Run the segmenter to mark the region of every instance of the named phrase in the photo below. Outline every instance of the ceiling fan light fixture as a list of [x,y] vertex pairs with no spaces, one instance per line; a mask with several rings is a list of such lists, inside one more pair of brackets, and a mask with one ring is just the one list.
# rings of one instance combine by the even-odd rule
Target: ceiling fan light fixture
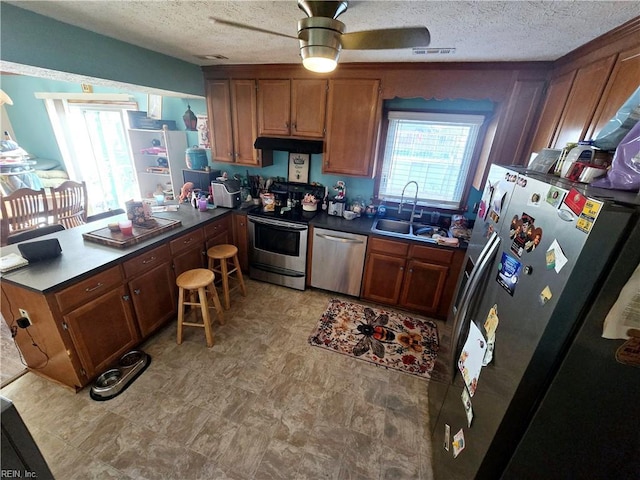
[[337,66],[340,51],[330,47],[320,46],[307,46],[301,48],[301,54],[303,61],[303,66],[308,70],[318,73],[328,73],[333,71]]

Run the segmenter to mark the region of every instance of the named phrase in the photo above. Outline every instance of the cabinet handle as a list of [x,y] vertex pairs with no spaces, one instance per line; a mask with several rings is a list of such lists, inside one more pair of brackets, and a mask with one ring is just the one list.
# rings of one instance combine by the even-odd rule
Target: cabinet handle
[[400,271],[404,271],[404,267],[400,267]]
[[156,258],[157,257],[153,256],[148,259],[143,260],[142,263],[143,264],[144,264],[150,263],[156,260]]
[[413,269],[411,269],[413,268],[409,269],[409,273],[413,273]]
[[88,287],[84,290],[87,292],[91,292],[96,290],[100,288],[105,285],[103,283],[99,282],[96,286],[89,288],[91,287]]
[[123,295],[122,298],[124,301],[128,301],[130,300],[130,296],[128,295]]
[[134,293],[137,295],[140,295],[141,291],[140,289],[134,289]]
[[295,123],[292,124],[292,129],[295,130],[297,129],[297,124]]
[[193,238],[191,236],[190,238],[186,240],[182,243],[187,244],[188,244],[192,242]]

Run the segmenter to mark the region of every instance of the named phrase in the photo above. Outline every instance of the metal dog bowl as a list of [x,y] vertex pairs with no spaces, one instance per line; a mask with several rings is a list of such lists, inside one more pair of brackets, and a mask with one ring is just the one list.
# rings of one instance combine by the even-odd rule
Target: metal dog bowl
[[108,370],[100,375],[96,380],[90,391],[90,397],[95,400],[100,401],[111,399],[123,392],[148,366],[151,360],[150,356],[141,351],[134,350],[127,353],[120,358],[117,367]]

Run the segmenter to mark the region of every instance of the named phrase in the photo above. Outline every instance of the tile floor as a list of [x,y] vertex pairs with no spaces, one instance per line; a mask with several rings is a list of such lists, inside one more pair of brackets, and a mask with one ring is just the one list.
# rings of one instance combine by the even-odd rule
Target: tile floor
[[1,395],[13,401],[40,448],[56,479],[345,479],[431,479],[427,397],[428,381],[308,345],[307,339],[333,295],[319,290],[298,291],[248,280],[248,298],[234,297],[224,325],[215,325],[215,346],[207,349],[202,329],[186,328],[183,345],[175,344],[175,324],[170,324],[140,347],[153,358],[149,367],[123,394],[102,403],[91,400],[87,388],[76,394],[30,372],[0,390]]

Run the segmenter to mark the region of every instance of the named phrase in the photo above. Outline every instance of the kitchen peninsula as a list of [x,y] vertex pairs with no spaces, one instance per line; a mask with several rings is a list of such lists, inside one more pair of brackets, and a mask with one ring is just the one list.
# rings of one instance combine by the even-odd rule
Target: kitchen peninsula
[[[122,355],[148,337],[162,325],[175,317],[177,310],[175,277],[183,271],[203,265],[203,251],[213,245],[231,242],[231,210],[222,208],[201,212],[183,205],[177,212],[161,212],[155,216],[181,221],[181,226],[165,232],[124,249],[104,245],[84,240],[82,235],[101,228],[114,221],[126,218],[124,214],[88,224],[48,236],[58,238],[63,255],[3,274],[1,285],[3,318],[12,326],[21,315],[19,309],[27,311],[32,324],[26,329],[18,328],[15,338],[25,360],[34,372],[78,390],[110,366]],[[2,255],[18,252],[17,246],[2,247]]]

